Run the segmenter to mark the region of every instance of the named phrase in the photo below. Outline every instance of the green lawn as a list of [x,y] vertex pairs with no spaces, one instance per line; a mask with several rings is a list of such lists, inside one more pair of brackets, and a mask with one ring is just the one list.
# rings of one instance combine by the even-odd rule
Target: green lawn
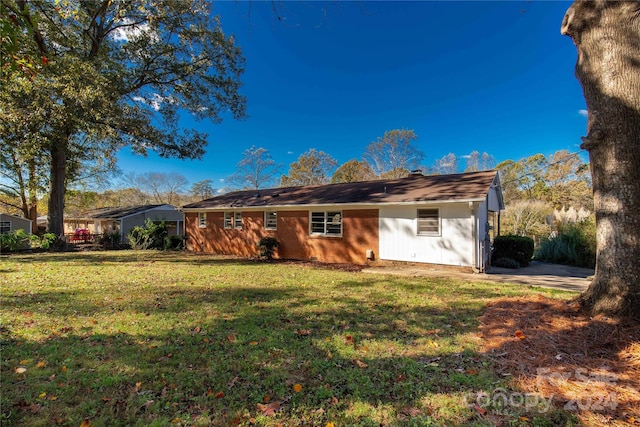
[[[472,409],[468,396],[510,385],[493,373],[491,360],[479,352],[478,317],[488,301],[506,295],[552,292],[502,284],[437,279],[382,276],[317,268],[302,264],[254,262],[178,253],[118,251],[112,252],[17,255],[0,257],[2,373],[1,425],[29,426],[104,426],[221,425],[310,426],[489,425],[498,417],[491,407]],[[499,418],[513,425],[552,425],[559,414],[526,413],[513,408],[500,411]]]

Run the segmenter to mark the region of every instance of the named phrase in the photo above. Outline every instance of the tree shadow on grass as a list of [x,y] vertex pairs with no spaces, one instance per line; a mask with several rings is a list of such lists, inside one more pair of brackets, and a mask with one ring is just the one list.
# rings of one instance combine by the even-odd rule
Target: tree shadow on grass
[[[98,425],[147,425],[152,422],[168,424],[175,419],[208,419],[212,425],[247,424],[252,417],[257,425],[266,425],[273,419],[288,425],[325,425],[328,421],[346,425],[402,425],[410,415],[423,424],[434,417],[459,425],[479,421],[479,415],[468,410],[460,399],[463,393],[492,386],[495,380],[480,355],[456,342],[476,326],[456,324],[459,319],[475,319],[480,312],[478,305],[454,309],[426,305],[414,307],[343,296],[334,300],[309,298],[301,291],[239,287],[230,288],[218,295],[164,292],[163,306],[132,302],[125,308],[130,320],[155,325],[152,330],[118,331],[124,324],[109,324],[111,317],[100,314],[101,307],[81,307],[87,303],[72,293],[40,294],[37,299],[24,299],[8,308],[24,312],[43,309],[63,320],[38,340],[24,339],[14,331],[24,326],[22,318],[3,332],[3,418],[14,425],[56,424],[79,425],[85,417]],[[457,394],[460,400],[450,414],[439,414],[438,396]],[[265,416],[259,405],[268,401],[279,405],[273,417]],[[87,313],[93,310],[97,322],[72,318],[72,313]],[[301,384],[304,390],[297,394],[291,386]],[[180,307],[191,306],[188,317]],[[340,283],[332,290],[339,295]]]

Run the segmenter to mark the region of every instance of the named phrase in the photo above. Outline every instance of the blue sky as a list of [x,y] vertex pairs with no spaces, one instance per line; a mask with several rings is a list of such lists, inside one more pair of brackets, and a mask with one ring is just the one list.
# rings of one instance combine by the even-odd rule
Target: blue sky
[[274,159],[286,167],[310,147],[327,152],[340,163],[361,158],[366,146],[390,129],[414,129],[419,138],[417,144],[426,155],[425,165],[451,152],[461,157],[474,150],[490,152],[496,160],[517,159],[539,153],[547,155],[561,149],[576,151],[586,127],[583,93],[574,75],[576,51],[571,39],[560,35],[561,21],[571,1],[415,2],[278,2],[276,15],[271,1],[215,2],[214,13],[220,16],[224,33],[234,35],[246,59],[242,93],[247,97],[248,119],[239,122],[228,116],[221,125],[184,120],[185,125],[209,133],[209,144],[203,160],[189,161],[132,156],[128,148],[119,152],[119,167],[125,172],[179,172],[191,182],[212,178],[215,188],[224,187],[223,179],[233,173],[243,151],[253,145],[268,149]]

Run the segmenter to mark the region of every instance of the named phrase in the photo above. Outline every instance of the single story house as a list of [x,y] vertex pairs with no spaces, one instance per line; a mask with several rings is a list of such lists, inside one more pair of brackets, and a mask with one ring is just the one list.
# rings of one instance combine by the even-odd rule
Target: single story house
[[169,235],[184,235],[184,214],[173,205],[163,204],[156,204],[152,205],[143,205],[114,208],[102,208],[93,210],[74,216],[64,217],[64,234],[72,234],[81,229],[87,230],[94,235],[99,235],[111,233],[119,233],[121,241],[125,241],[130,231],[137,226],[144,226],[147,219],[158,222],[164,220],[168,226]]
[[32,226],[32,221],[23,217],[18,216],[5,213],[0,213],[0,234],[8,233],[14,231],[20,229],[24,230],[27,234],[31,234]]
[[398,179],[297,187],[264,189],[232,192],[184,206],[187,241],[187,248],[194,251],[245,256],[258,255],[257,242],[264,236],[275,237],[279,243],[276,256],[284,259],[317,260],[322,262],[367,264],[386,260],[447,265],[485,272],[490,259],[491,236],[494,228],[498,228],[500,212],[504,207],[499,176],[496,171],[427,176],[417,173]]

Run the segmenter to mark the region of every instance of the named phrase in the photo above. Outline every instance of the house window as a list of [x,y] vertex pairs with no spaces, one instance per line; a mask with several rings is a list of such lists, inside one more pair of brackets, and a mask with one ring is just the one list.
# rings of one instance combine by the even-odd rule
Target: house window
[[224,227],[225,229],[229,229],[232,228],[233,216],[233,212],[224,212]]
[[4,221],[0,222],[0,234],[7,233],[9,233],[11,230],[11,222],[7,221]]
[[265,218],[264,223],[265,229],[274,230],[278,229],[277,228],[277,212],[270,211],[266,211],[268,212],[265,212]]
[[338,236],[342,234],[342,213],[339,211],[326,211],[324,212],[311,212],[310,230],[310,234],[334,235]]
[[417,214],[417,235],[436,236],[440,236],[440,226],[439,209],[418,209]]
[[242,212],[224,212],[224,228],[229,229],[233,228],[240,229],[242,228]]
[[206,212],[201,212],[199,213],[198,214],[198,224],[199,228],[206,228],[207,224]]

